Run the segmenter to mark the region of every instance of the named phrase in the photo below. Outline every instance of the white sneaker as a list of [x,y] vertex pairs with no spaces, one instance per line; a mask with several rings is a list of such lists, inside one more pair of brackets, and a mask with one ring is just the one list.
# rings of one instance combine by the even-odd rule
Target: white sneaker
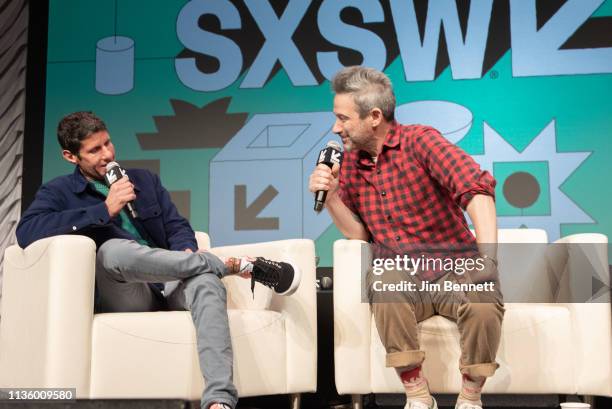
[[438,406],[436,401],[434,397],[432,397],[432,401],[433,403],[431,406],[423,403],[419,401],[408,401],[406,404],[404,409],[438,409]]
[[466,402],[462,402],[461,404],[457,403],[455,406],[455,409],[483,409],[482,406],[477,405]]

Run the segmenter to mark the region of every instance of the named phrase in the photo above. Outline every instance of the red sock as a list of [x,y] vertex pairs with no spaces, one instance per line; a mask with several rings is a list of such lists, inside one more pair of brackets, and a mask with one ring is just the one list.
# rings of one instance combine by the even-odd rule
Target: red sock
[[482,377],[473,378],[467,375],[468,374],[463,374],[462,379],[462,386],[461,391],[458,398],[459,401],[464,401],[472,403],[476,403],[481,406],[481,396],[482,388],[485,382],[486,378]]
[[417,367],[399,372],[399,375],[405,388],[408,401],[418,401],[430,406],[433,402],[429,390],[426,378],[422,375],[421,366],[417,366]]

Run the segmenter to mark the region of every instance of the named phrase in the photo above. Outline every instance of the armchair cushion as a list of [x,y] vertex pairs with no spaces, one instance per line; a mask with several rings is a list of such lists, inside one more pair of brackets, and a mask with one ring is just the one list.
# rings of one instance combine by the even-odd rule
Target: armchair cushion
[[[143,399],[166,398],[180,398],[199,399],[203,388],[203,382],[198,363],[196,339],[194,327],[189,312],[174,311],[167,312],[97,314],[94,319],[92,334],[92,348],[96,353],[92,356],[91,379],[91,398],[138,398]],[[286,334],[283,314],[274,311],[230,310],[228,314],[234,354],[240,357],[240,366],[234,361],[234,380],[240,396],[247,396],[279,393],[277,385],[286,383]],[[255,377],[259,382],[252,382]]]

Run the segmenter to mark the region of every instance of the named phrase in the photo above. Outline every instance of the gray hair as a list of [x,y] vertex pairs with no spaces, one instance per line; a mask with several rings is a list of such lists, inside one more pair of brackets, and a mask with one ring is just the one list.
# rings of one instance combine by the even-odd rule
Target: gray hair
[[389,121],[394,120],[394,113],[396,102],[390,79],[382,72],[372,68],[357,66],[350,66],[339,71],[332,80],[332,88],[335,94],[351,94],[357,107],[360,117],[363,118],[374,108],[379,108],[382,112],[385,119]]

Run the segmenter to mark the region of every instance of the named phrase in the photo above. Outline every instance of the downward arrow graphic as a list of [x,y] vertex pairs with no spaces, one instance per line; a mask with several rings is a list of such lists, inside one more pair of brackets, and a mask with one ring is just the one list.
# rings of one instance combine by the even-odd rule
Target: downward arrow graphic
[[603,73],[612,73],[612,47],[576,49],[561,49],[562,45],[579,29],[602,4],[604,0],[568,0],[538,31],[537,24],[536,0],[511,0],[510,5],[512,55],[513,75],[518,76],[564,75]]
[[258,217],[259,213],[278,195],[278,192],[271,184],[247,207],[246,189],[246,185],[235,185],[234,190],[235,195],[234,212],[234,230],[279,230],[279,217]]

